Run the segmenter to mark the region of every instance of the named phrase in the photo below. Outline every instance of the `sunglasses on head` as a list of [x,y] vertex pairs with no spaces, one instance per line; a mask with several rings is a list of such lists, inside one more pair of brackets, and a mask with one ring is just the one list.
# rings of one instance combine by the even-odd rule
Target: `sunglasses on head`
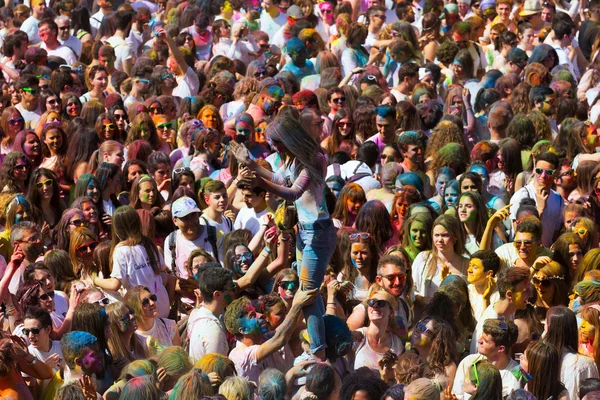
[[97,304],[103,306],[103,305],[105,306],[109,304],[110,302],[110,301],[107,297],[103,297],[102,299],[97,300],[93,302],[93,304]]
[[34,95],[38,94],[40,91],[40,89],[30,88],[24,87],[26,88],[22,88],[22,90],[31,94]]
[[157,297],[156,294],[152,294],[147,298],[143,299],[141,302],[142,306],[148,306],[150,302],[150,301],[155,302],[157,301]]
[[410,195],[414,195],[418,193],[418,191],[414,188],[403,186],[404,187],[397,188],[396,193],[404,193],[404,192]]
[[22,331],[25,336],[28,336],[30,333],[36,335],[40,334],[40,333],[42,329],[40,328],[30,328],[32,329],[23,328]]
[[378,308],[382,308],[389,304],[385,301],[387,300],[377,299],[370,299],[367,301],[367,305],[372,308],[376,307]]
[[38,182],[36,183],[36,187],[41,189],[42,188],[46,186],[52,186],[53,182],[53,179],[49,179],[41,182]]
[[363,240],[367,240],[371,238],[371,236],[369,233],[365,232],[360,232],[358,233],[354,233],[349,235],[349,239],[352,241]]
[[292,291],[296,290],[299,286],[299,283],[296,281],[281,281],[279,284],[279,286],[283,289]]
[[556,169],[549,169],[535,168],[535,173],[540,176],[544,174],[547,176],[553,176],[556,171]]

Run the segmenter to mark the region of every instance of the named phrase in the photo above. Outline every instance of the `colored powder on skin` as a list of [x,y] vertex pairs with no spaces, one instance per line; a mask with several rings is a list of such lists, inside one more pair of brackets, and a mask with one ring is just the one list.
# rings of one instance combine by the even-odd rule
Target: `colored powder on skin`
[[353,258],[351,258],[351,262],[354,268],[359,269],[359,268],[356,262]]
[[268,89],[268,95],[271,97],[277,97],[282,98],[284,95],[283,89],[275,84]]
[[257,318],[249,318],[243,317],[240,321],[240,325],[242,329],[245,334],[256,334],[261,332],[261,327],[259,322]]

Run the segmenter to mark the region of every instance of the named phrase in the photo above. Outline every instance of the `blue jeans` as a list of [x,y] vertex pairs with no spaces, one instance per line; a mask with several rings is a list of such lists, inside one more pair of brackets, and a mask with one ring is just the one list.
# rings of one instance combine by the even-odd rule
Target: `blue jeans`
[[[337,238],[336,231],[330,218],[327,220],[319,220],[313,223],[307,224],[299,224],[300,229],[298,233],[297,248],[297,253],[301,252],[301,263],[299,268],[300,282],[305,290],[319,289],[323,281],[326,268],[335,250]],[[306,320],[307,330],[309,337],[311,350],[313,353],[325,347],[325,328],[323,318],[325,312],[325,308],[322,297],[319,294],[316,301],[303,309],[304,316]]]

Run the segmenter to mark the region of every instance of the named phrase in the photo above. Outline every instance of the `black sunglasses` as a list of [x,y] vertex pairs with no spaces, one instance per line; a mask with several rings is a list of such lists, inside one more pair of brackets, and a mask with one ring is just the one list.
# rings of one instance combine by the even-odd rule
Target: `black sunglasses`
[[147,298],[146,298],[140,302],[144,306],[148,306],[150,302],[150,301],[155,302],[157,301],[157,297],[156,294],[152,294]]
[[38,335],[41,331],[43,329],[39,328],[30,328],[32,329],[23,328],[23,330],[22,331],[25,336],[27,336],[31,333],[35,335]]
[[368,306],[374,308],[372,307],[382,308],[386,306],[388,304],[387,301],[379,299],[370,299],[366,302]]

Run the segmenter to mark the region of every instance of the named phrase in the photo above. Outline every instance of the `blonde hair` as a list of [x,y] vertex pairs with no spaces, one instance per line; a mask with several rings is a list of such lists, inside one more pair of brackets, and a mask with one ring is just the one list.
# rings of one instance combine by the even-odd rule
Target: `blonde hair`
[[108,345],[111,353],[114,359],[124,358],[130,361],[133,361],[139,359],[144,359],[148,357],[144,347],[137,334],[133,334],[128,345],[130,345],[133,351],[131,353],[126,346],[120,339],[121,329],[119,328],[122,318],[129,314],[134,314],[134,311],[121,302],[110,303],[106,308],[106,312],[109,318],[111,335],[108,341]]
[[254,400],[253,387],[247,379],[236,376],[227,378],[219,388],[219,393],[227,398],[227,400]]
[[78,275],[82,272],[85,272],[86,274],[90,274],[98,271],[82,271],[82,269],[86,267],[80,264],[77,254],[77,249],[85,240],[91,239],[97,242],[97,237],[92,231],[87,228],[83,227],[79,227],[72,232],[70,237],[69,254],[71,261],[72,265],[76,275]]

